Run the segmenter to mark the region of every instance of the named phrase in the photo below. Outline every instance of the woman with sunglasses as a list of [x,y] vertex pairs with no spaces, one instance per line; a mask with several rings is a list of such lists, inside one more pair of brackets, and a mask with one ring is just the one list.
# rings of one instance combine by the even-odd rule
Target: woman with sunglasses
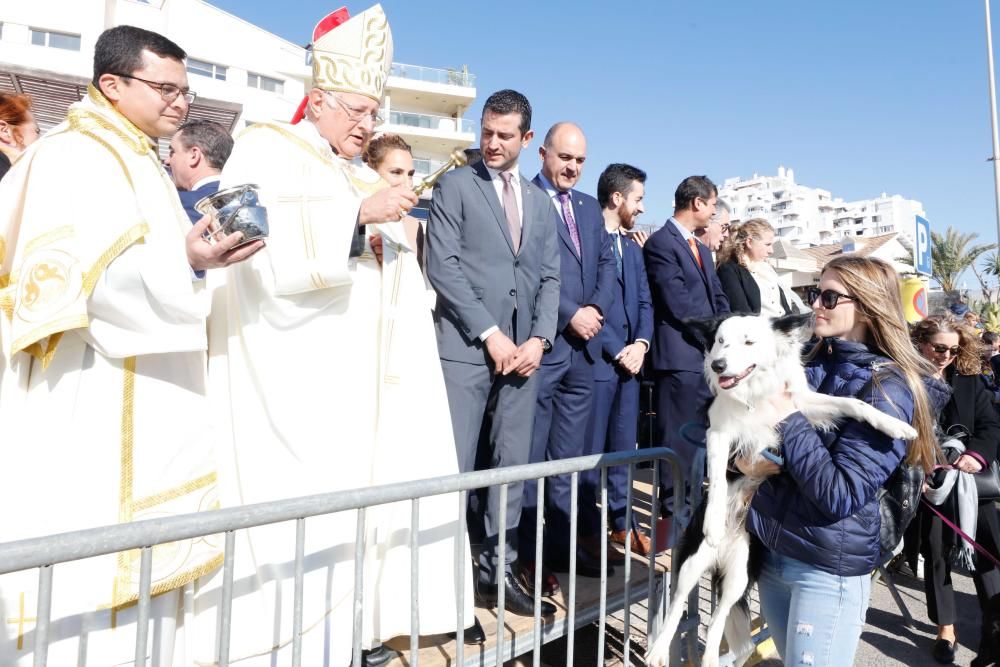
[[[934,377],[951,385],[952,394],[937,419],[944,438],[957,437],[965,446],[965,452],[950,462],[950,468],[972,474],[980,473],[996,456],[1000,432],[1000,423],[988,390],[980,378],[980,340],[968,326],[952,318],[930,317],[914,326],[912,337],[915,348],[934,365]],[[929,619],[939,627],[931,652],[936,661],[947,664],[954,660],[956,640],[955,626],[956,610],[951,575],[951,552],[963,548],[962,539],[935,514],[922,505],[918,511],[920,550],[924,556],[924,583]],[[978,515],[976,521],[975,540],[992,554],[1000,554],[1000,516],[992,500],[977,502]],[[976,553],[973,578],[984,619],[987,602],[1000,592],[1000,570],[988,559]],[[962,503],[958,493],[961,484],[955,484],[951,494],[937,509],[955,523],[959,523],[958,506]]]
[[929,470],[938,459],[930,405],[922,378],[931,368],[911,346],[895,271],[884,261],[847,255],[835,258],[824,267],[818,287],[810,296],[818,342],[807,358],[806,372],[811,387],[821,394],[862,399],[885,413],[913,424],[920,435],[911,443],[893,439],[862,423],[847,419],[829,431],[818,431],[797,411],[787,395],[759,408],[770,410],[782,442],[784,464],[736,462],[744,474],[770,475],[753,497],[747,520],[748,529],[764,544],[765,552],[758,585],[762,612],[785,664],[809,664],[815,667],[852,666],[869,602],[871,577],[880,560],[880,515],[876,493],[903,459]]

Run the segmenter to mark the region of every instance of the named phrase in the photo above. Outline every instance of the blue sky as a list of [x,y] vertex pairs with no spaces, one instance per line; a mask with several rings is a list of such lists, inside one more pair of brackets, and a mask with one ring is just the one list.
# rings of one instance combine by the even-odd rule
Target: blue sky
[[[660,223],[669,216],[674,187],[685,175],[705,173],[719,184],[727,177],[776,172],[778,165],[795,168],[796,181],[850,199],[897,193],[923,202],[933,229],[955,228],[979,232],[981,242],[997,240],[989,116],[983,3],[978,1],[898,0],[649,1],[623,3],[506,1],[498,3],[386,0],[382,3],[393,28],[396,62],[441,67],[467,67],[477,76],[477,105],[466,115],[478,119],[481,102],[494,90],[511,86],[527,95],[534,107],[534,128],[541,133],[559,119],[579,122],[588,136],[588,159],[580,188],[593,194],[599,173],[608,162],[627,161],[648,171],[646,223]],[[305,0],[290,2],[215,0],[211,3],[292,41],[305,45],[315,21],[339,5]],[[522,171],[534,175],[538,164],[536,144],[522,158]],[[1000,42],[1000,4],[995,5],[993,19]],[[367,3],[350,3],[352,14],[367,8]]]

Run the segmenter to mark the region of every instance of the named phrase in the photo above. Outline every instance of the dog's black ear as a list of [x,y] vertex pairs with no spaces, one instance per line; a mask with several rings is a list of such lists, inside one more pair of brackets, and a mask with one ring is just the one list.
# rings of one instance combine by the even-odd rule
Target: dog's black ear
[[687,329],[702,345],[707,350],[711,348],[714,343],[716,333],[721,323],[730,317],[730,314],[726,314],[703,319],[687,319],[682,321]]
[[771,319],[771,325],[774,330],[787,336],[805,340],[807,332],[811,330],[814,322],[814,316],[812,312],[799,314],[792,314]]

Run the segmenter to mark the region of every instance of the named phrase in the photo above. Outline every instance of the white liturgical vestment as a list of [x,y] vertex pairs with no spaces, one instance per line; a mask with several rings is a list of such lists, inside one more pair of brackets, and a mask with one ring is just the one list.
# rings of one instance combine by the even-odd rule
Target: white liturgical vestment
[[[431,378],[408,378],[405,387],[416,393],[414,407],[430,406],[429,411],[400,409],[395,429],[384,438],[378,434],[387,414],[379,405],[386,386],[399,380],[384,375],[385,301],[403,294],[403,275],[382,270],[368,247],[360,257],[349,258],[361,201],[381,187],[376,176],[337,157],[312,123],[254,125],[241,135],[224,170],[220,188],[247,183],[259,185],[260,204],[267,208],[270,232],[264,250],[226,271],[225,283],[215,289],[210,341],[210,392],[220,430],[220,492],[225,506],[255,503],[458,472],[454,446],[423,282],[416,266],[423,332],[416,348]],[[230,659],[235,666],[289,664],[292,648],[295,536],[294,522],[240,531],[236,544]],[[345,665],[351,661],[357,513],[352,511],[306,519],[305,534],[302,665]],[[364,530],[364,645],[409,632],[409,503],[369,509]],[[457,558],[468,558],[468,545],[455,542],[460,516],[457,499],[452,494],[421,502],[420,572],[421,634],[454,631],[457,622],[454,587]],[[219,575],[203,590],[208,607],[218,598]],[[404,322],[391,339],[405,345],[408,323]],[[471,589],[467,590],[465,619],[471,624]],[[413,366],[394,367],[408,374]]]
[[[214,458],[206,440],[205,320],[209,301],[193,282],[184,247],[190,224],[151,141],[92,88],[85,99],[70,108],[68,119],[26,150],[0,184],[0,285],[2,368],[0,420],[4,428],[4,472],[0,501],[8,510],[0,524],[0,542],[207,509],[216,507]],[[133,660],[140,555],[138,551],[55,565],[48,665],[116,666]],[[188,665],[190,660],[182,630],[185,617],[193,612],[191,582],[222,563],[216,537],[159,545],[153,551],[153,605],[149,649],[154,665]],[[36,570],[0,576],[0,665],[31,665],[35,646],[38,576]]]

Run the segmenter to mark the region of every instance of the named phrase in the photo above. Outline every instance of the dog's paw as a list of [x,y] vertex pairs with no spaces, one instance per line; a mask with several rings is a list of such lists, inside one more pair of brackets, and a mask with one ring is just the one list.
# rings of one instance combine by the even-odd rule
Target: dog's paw
[[895,439],[908,440],[914,440],[917,436],[917,431],[910,425],[898,420],[893,420],[886,430],[887,435]]
[[646,654],[646,665],[649,667],[667,667],[669,658],[669,638],[661,635],[648,650]]

